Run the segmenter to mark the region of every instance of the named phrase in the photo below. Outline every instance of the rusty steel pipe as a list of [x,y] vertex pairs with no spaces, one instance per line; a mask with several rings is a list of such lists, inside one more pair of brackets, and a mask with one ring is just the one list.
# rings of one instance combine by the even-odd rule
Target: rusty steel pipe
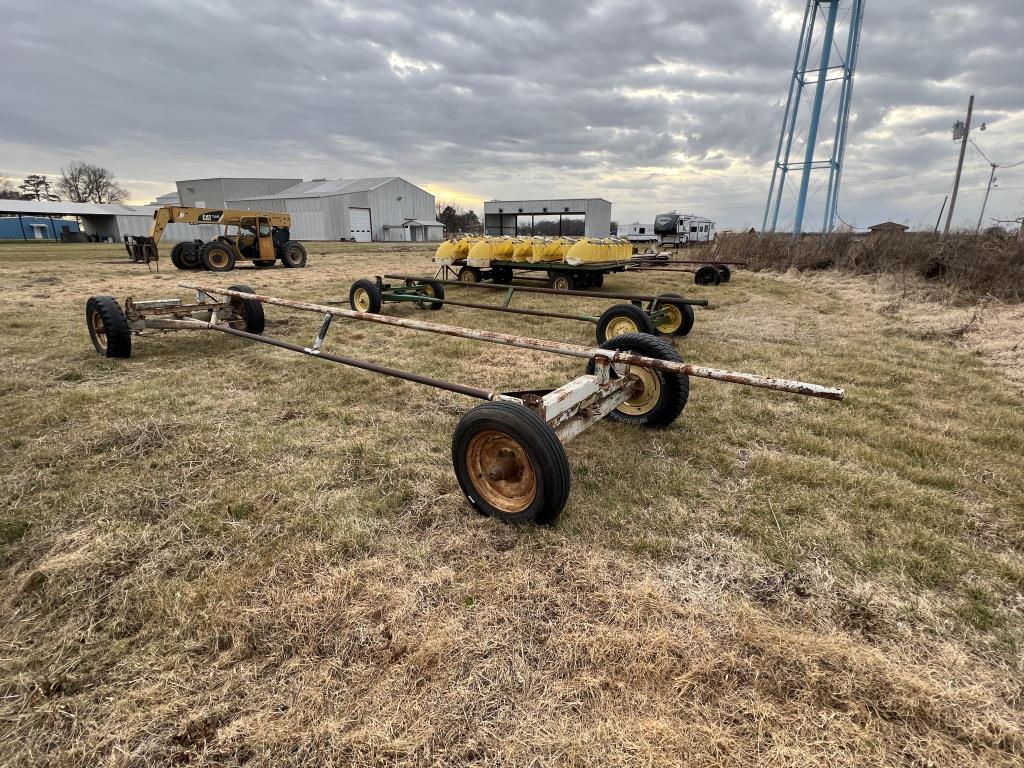
[[661,259],[654,256],[648,256],[636,255],[630,260],[635,263],[674,264],[709,265],[714,266],[720,265],[744,267],[748,265],[748,261],[717,261],[695,260],[671,259],[673,258]]
[[[416,282],[435,282],[441,284],[493,290],[507,290],[511,289],[521,292],[525,292],[610,299],[617,299],[633,301],[651,301],[659,297],[654,295],[613,293],[573,290],[569,291],[562,291],[555,289],[513,285],[509,284],[477,283],[467,283],[456,280],[435,279],[430,277],[389,274],[384,274],[383,279],[408,280]],[[707,306],[709,302],[705,299],[673,298],[673,303],[697,306]]]
[[[233,328],[227,324],[196,320],[188,321],[182,320],[177,327],[214,330],[333,362],[445,390],[479,399],[491,401],[509,399],[499,393],[479,388],[446,381],[424,375],[323,351],[274,338],[251,333]],[[244,294],[251,299],[253,294]]]
[[291,300],[215,287],[208,287],[182,281],[178,286],[211,294],[228,296],[324,314],[330,314],[368,322],[517,347],[537,351],[589,359],[603,358],[610,362],[653,369],[832,400],[843,400],[844,390],[815,384],[674,362],[625,352],[517,336],[498,332],[465,328],[342,309],[332,306]]
[[[383,300],[395,303],[437,303],[462,307],[487,310],[548,318],[573,320],[597,323],[600,318],[596,316],[551,312],[543,310],[484,304],[447,299],[440,299],[424,296],[420,299],[406,299],[402,301],[394,301],[387,299],[386,294]],[[350,303],[346,301],[340,303]]]
[[655,271],[680,274],[696,274],[696,269],[663,267],[640,265],[635,265],[630,267],[628,271],[636,272],[645,271]]

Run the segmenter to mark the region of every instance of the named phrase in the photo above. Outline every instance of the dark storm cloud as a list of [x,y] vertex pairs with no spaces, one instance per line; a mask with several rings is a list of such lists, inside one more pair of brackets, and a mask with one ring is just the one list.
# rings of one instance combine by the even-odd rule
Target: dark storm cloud
[[[5,40],[0,63],[13,94],[0,105],[0,172],[51,172],[78,156],[111,166],[143,200],[169,188],[174,178],[217,175],[347,176],[393,172],[467,198],[592,194],[613,199],[616,219],[627,220],[668,207],[704,209],[727,224],[759,223],[802,11],[802,0],[698,0],[673,4],[651,0],[519,1],[515,3],[295,0],[285,5],[267,0],[152,0],[148,2],[4,2]],[[848,153],[843,216],[865,224],[876,218],[914,219],[942,198],[955,154],[948,126],[962,114],[968,93],[977,92],[979,115],[990,127],[978,140],[996,160],[1024,159],[1024,86],[1014,73],[1024,71],[1020,0],[973,3],[921,0],[885,4],[868,0]],[[992,209],[1007,216],[1021,207],[1009,170]],[[895,184],[876,182],[874,196],[863,194],[876,179],[912,174]]]

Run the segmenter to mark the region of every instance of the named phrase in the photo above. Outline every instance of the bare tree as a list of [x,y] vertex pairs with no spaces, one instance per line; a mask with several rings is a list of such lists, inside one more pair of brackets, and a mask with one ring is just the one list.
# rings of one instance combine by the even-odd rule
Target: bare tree
[[22,194],[16,189],[8,178],[0,175],[0,199],[14,200],[18,200],[22,199]]
[[118,184],[112,172],[105,168],[80,161],[73,161],[66,169],[62,167],[59,188],[69,201],[83,203],[120,203],[129,198],[129,192]]
[[45,175],[35,174],[31,174],[25,178],[18,188],[21,192],[21,198],[27,200],[48,201],[52,202],[60,200],[59,196],[52,193],[51,189],[52,185]]

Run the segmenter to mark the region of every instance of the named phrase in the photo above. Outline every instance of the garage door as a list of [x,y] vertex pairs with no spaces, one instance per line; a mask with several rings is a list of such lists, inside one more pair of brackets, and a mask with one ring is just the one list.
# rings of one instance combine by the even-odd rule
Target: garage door
[[350,226],[350,238],[358,242],[369,242],[372,240],[370,210],[366,208],[349,208]]

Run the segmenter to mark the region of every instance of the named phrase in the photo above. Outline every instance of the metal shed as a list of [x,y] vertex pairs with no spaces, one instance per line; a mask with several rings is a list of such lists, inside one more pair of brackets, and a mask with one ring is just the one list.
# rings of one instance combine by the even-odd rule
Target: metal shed
[[[124,235],[148,235],[151,229],[153,213],[158,206],[131,206],[127,205],[37,201],[33,200],[0,200],[0,215],[53,217],[59,222],[61,218],[74,218],[80,222],[82,231],[92,240],[120,242]],[[190,240],[194,238],[211,239],[219,233],[217,225],[201,225],[173,224],[168,226],[163,237],[164,241]],[[61,231],[59,223],[54,231]]]
[[[78,219],[88,240],[120,243],[125,234],[148,234],[153,224],[153,213],[159,206],[142,206],[108,205],[96,203],[51,203],[35,200],[0,200],[0,215],[23,216],[43,216],[48,219],[73,218]],[[221,231],[216,224],[170,224],[164,232],[164,242],[195,239],[212,240]],[[58,222],[54,231],[61,230]]]
[[584,216],[584,234],[589,237],[604,238],[610,236],[611,210],[612,203],[602,198],[568,198],[564,199],[522,200],[487,200],[484,205],[484,224],[487,235],[520,235],[525,229],[532,234],[537,219],[558,220],[559,230],[556,234],[561,234],[563,220],[567,217]]
[[399,242],[415,240],[434,241],[443,239],[443,225],[436,221],[435,199],[433,195],[399,177],[393,176],[334,180],[320,179],[296,184],[273,194],[227,198],[225,206],[238,209],[286,212],[292,215],[292,237],[301,240],[342,240]]
[[273,178],[241,178],[219,177],[218,178],[196,179],[177,181],[176,184],[180,205],[188,207],[199,207],[220,208],[227,207],[226,201],[230,200],[271,195],[301,183],[303,179]]

